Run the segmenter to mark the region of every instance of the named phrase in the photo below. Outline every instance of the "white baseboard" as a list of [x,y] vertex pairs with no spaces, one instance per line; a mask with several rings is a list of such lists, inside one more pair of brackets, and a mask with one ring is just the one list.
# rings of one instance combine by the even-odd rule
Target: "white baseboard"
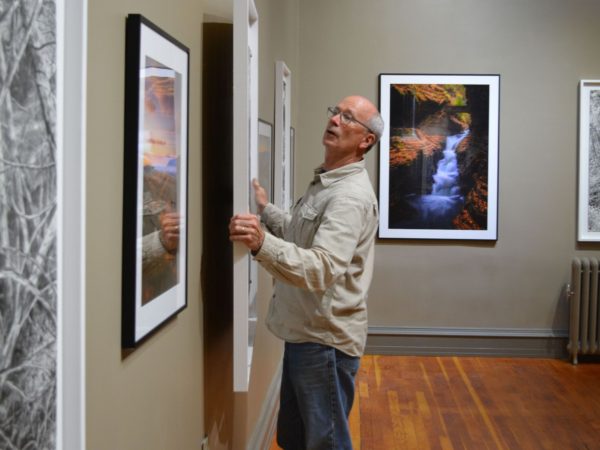
[[538,338],[557,337],[568,337],[568,330],[559,329],[537,328],[532,329],[516,328],[479,328],[465,327],[461,328],[455,327],[416,327],[394,326],[369,326],[368,331],[369,335],[400,335],[423,336],[457,336],[502,337],[534,337]]
[[540,329],[485,328],[427,328],[371,326],[369,332],[365,353],[371,354],[400,355],[425,355],[482,356],[529,357],[563,358],[567,356],[566,345],[568,334],[568,330]]

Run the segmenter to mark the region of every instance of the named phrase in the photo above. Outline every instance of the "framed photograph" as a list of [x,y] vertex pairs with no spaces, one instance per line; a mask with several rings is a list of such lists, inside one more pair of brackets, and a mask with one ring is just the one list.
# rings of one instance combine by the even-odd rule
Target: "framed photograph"
[[579,168],[578,209],[578,241],[600,242],[600,80],[581,80],[579,88],[580,93],[579,132]]
[[[233,81],[234,85],[233,112],[233,176],[234,180],[233,193],[233,212],[257,212],[250,180],[259,176],[258,137],[258,64],[259,57],[258,34],[259,18],[254,0],[234,0]],[[233,294],[234,298],[233,313],[233,375],[234,391],[239,392],[247,391],[251,369],[256,323],[256,299],[258,284],[258,266],[256,262],[243,244],[238,243],[234,245],[233,258]]]
[[262,187],[266,190],[269,200],[269,201],[273,202],[273,142],[272,136],[273,132],[273,128],[271,124],[265,121],[259,119],[258,124],[258,180]]
[[294,195],[295,187],[294,183],[295,181],[294,177],[295,163],[295,129],[292,127],[290,127],[290,153],[289,157],[290,165],[290,175],[289,177],[290,181],[289,198],[290,203],[290,207],[293,207],[295,203],[295,193]]
[[380,110],[386,126],[380,143],[379,164],[380,238],[497,240],[499,115],[500,75],[441,75],[381,74],[379,78],[380,90]]
[[126,348],[134,347],[162,324],[187,306],[187,220],[189,65],[189,49],[141,15],[133,14],[127,17],[126,36],[124,172],[123,233],[122,346]]
[[275,139],[274,204],[285,211],[288,211],[293,205],[292,194],[291,175],[292,169],[291,165],[290,144],[291,114],[291,71],[283,61],[277,61],[275,69]]

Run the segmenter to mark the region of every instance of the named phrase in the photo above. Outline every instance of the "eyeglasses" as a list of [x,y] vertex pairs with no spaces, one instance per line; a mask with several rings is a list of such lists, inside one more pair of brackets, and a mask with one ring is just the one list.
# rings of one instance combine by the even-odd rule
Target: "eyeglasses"
[[367,129],[370,133],[375,134],[369,126],[353,117],[351,113],[342,111],[337,107],[327,107],[327,114],[330,119],[338,114],[340,117],[340,122],[345,125],[348,125],[353,122],[357,123],[361,125]]

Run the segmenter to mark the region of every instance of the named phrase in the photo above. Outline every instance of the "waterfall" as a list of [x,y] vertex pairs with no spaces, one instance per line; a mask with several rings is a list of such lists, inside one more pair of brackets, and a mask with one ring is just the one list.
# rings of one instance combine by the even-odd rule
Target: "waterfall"
[[450,196],[459,194],[459,189],[458,183],[459,175],[456,150],[461,141],[468,135],[468,129],[460,134],[447,137],[445,149],[443,151],[444,158],[438,162],[437,170],[433,177],[434,181],[432,192],[433,195]]
[[459,174],[456,150],[459,145],[468,134],[469,129],[459,134],[447,137],[442,159],[438,163],[436,172],[433,176],[434,181],[431,194],[412,197],[409,201],[410,205],[415,209],[416,215],[410,226],[414,228],[425,229],[452,229],[452,221],[464,206],[464,197],[460,195]]

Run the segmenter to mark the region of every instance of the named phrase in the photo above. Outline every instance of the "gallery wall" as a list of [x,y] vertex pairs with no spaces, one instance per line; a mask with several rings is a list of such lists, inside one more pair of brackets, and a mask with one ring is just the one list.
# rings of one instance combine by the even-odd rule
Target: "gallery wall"
[[[372,332],[433,335],[461,330],[476,335],[552,337],[564,335],[567,325],[565,286],[569,279],[571,257],[596,252],[600,247],[576,243],[577,127],[578,81],[587,78],[600,78],[600,64],[595,43],[600,40],[600,32],[595,19],[600,12],[600,3],[582,0],[566,3],[559,0],[502,1],[376,0],[368,3],[358,0],[300,1],[300,61],[302,68],[299,90],[298,144],[303,156],[296,160],[296,184],[301,187],[309,181],[313,168],[322,161],[321,135],[326,122],[325,108],[351,93],[363,94],[378,104],[378,77],[379,73],[446,74],[500,74],[499,214],[497,242],[409,240],[379,240],[376,249],[375,273],[369,299],[369,321]],[[378,150],[373,150],[366,160],[373,183],[377,186]]]
[[[87,450],[174,449],[199,449],[204,433],[203,418],[202,315],[200,286],[201,222],[201,62],[202,2],[179,0],[167,3],[157,0],[109,0],[89,3],[88,48],[87,195],[86,219],[87,223],[87,349],[86,383],[87,387]],[[125,19],[128,13],[141,13],[190,49],[188,231],[188,307],[130,354],[121,352],[121,256],[122,234],[124,68],[125,58]]]

